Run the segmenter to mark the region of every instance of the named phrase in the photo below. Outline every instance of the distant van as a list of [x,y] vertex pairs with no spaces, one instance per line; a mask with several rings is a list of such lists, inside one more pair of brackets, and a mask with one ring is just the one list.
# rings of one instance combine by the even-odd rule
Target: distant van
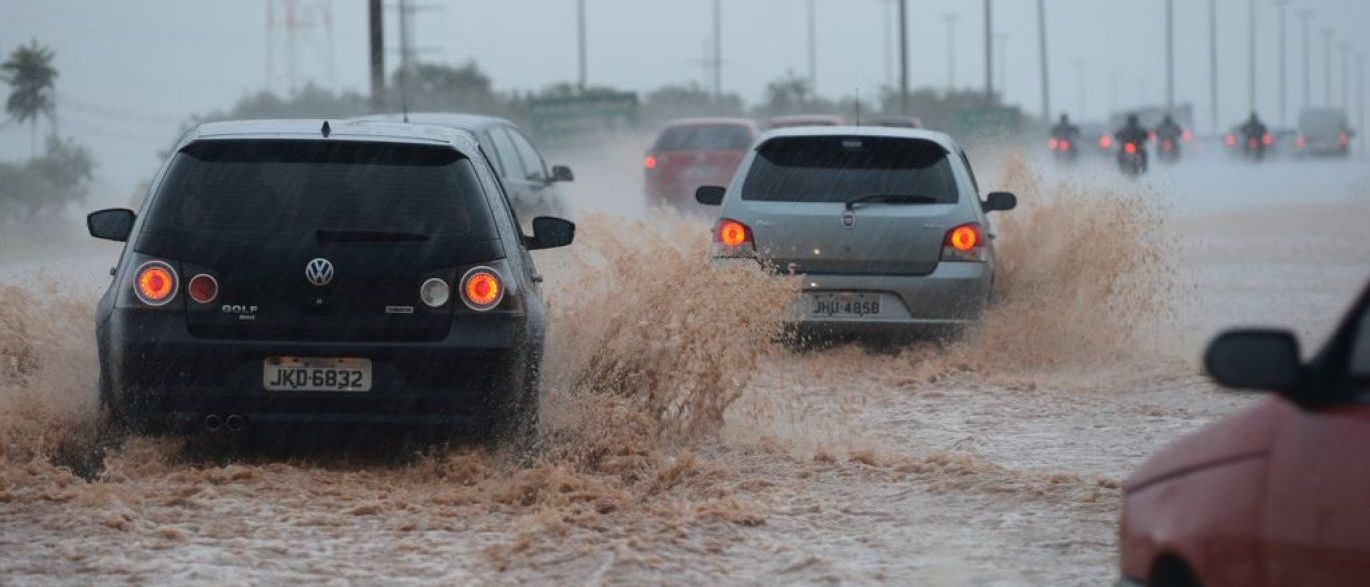
[[1309,108],[1302,111],[1298,120],[1299,134],[1296,140],[1296,147],[1300,152],[1312,155],[1324,155],[1347,156],[1349,152],[1350,139],[1354,136],[1354,131],[1350,128],[1345,111],[1340,108]]

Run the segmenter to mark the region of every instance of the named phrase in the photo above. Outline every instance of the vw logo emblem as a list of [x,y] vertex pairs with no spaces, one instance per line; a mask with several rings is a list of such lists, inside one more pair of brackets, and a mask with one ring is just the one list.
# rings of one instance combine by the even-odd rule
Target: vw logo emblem
[[841,217],[841,225],[847,229],[852,229],[856,222],[856,215],[851,211],[845,211]]
[[334,266],[329,260],[322,258],[315,258],[308,262],[305,269],[305,278],[312,284],[320,287],[328,285],[333,280],[334,274]]

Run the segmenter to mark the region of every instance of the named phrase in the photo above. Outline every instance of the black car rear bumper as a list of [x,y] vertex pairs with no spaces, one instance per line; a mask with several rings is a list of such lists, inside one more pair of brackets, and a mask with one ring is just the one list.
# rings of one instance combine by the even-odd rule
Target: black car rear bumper
[[[138,310],[117,310],[99,329],[105,400],[117,411],[136,423],[175,425],[200,422],[208,415],[238,415],[250,422],[348,424],[454,424],[485,417],[491,407],[519,392],[529,377],[535,377],[540,341],[531,342],[525,316],[493,315],[455,322],[443,340],[424,342],[347,342],[202,339],[191,335],[179,313]],[[268,357],[365,358],[372,363],[372,388],[366,392],[268,391],[263,384],[264,364]]]

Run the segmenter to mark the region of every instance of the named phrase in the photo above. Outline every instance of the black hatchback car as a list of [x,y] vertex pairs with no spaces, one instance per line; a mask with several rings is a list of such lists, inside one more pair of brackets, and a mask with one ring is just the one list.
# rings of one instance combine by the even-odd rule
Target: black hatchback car
[[545,331],[540,279],[528,251],[567,245],[574,239],[574,224],[548,216],[533,219],[533,237],[523,235],[502,185],[469,132],[421,125],[303,121],[228,121],[201,125],[183,137],[154,182],[140,213],[124,209],[98,210],[87,219],[93,237],[127,242],[97,314],[101,403],[109,418],[132,429],[236,431],[258,423],[387,424],[454,427],[491,423],[515,442],[536,436],[538,370]]

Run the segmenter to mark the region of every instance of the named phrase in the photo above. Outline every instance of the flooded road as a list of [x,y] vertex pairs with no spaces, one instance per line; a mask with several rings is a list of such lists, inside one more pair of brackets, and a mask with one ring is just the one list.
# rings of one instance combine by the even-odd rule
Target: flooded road
[[[1370,189],[1351,170],[1300,189],[1247,176],[1233,194],[1206,195],[1220,183],[1204,177],[1159,176],[1153,183],[1120,185],[1110,176],[1063,184],[1011,157],[980,172],[1021,196],[1022,208],[995,218],[1001,267],[997,302],[983,324],[952,345],[917,344],[893,353],[848,345],[795,351],[772,340],[796,285],[754,271],[710,272],[704,259],[707,229],[692,220],[589,210],[581,214],[578,245],[537,258],[548,279],[550,329],[543,402],[548,446],[540,462],[525,468],[475,445],[388,459],[346,454],[204,456],[171,439],[131,438],[103,454],[95,444],[95,356],[90,318],[110,258],[108,249],[62,253],[58,264],[26,260],[0,271],[0,565],[10,584],[119,582],[160,585],[355,582],[431,584],[757,584],[1097,585],[1113,581],[1120,482],[1146,455],[1185,432],[1261,398],[1214,390],[1197,361],[1207,338],[1226,325],[1259,324],[1296,328],[1311,352],[1370,275]],[[96,271],[100,279],[74,280],[52,266]]]

